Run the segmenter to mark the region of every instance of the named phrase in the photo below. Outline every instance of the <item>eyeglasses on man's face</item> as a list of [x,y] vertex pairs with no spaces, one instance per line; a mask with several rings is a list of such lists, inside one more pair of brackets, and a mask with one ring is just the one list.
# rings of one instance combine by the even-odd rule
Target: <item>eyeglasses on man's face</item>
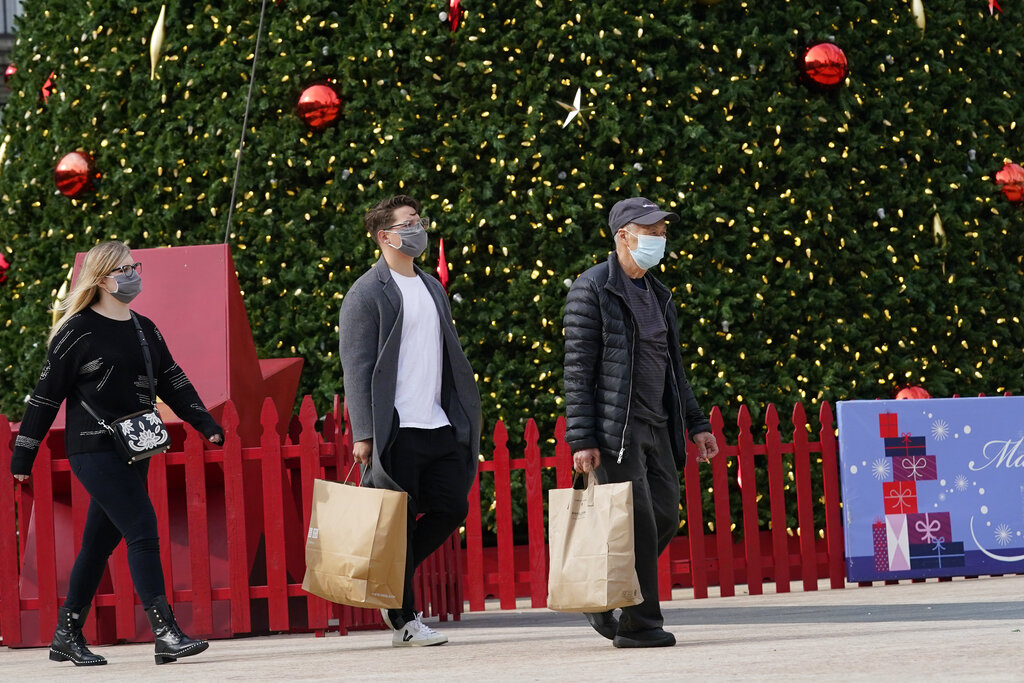
[[421,216],[385,228],[386,231],[398,231],[417,228],[421,227],[425,230],[429,229],[430,223],[430,219],[426,217]]
[[132,276],[130,275],[141,273],[141,269],[142,265],[140,261],[130,265],[124,265],[113,269],[108,275],[108,277],[115,276],[119,273],[125,276]]

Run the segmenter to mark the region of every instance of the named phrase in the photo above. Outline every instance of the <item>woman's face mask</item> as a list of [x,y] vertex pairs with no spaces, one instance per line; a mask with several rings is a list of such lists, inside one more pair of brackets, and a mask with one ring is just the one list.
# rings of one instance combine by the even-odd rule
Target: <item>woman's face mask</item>
[[137,263],[130,266],[124,266],[114,271],[112,275],[105,276],[115,281],[116,289],[110,293],[116,300],[122,303],[128,304],[142,292],[142,282],[141,277],[138,272],[142,264]]
[[428,224],[428,219],[420,218],[417,222],[397,229],[392,229],[387,231],[398,235],[400,239],[400,246],[394,247],[402,253],[413,258],[419,257],[426,249],[428,242],[428,238],[424,227]]

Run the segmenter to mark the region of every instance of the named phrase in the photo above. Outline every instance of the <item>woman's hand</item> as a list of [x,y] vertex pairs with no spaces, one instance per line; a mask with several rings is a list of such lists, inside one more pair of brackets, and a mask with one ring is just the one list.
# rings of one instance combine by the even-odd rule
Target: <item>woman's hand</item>
[[216,434],[208,438],[210,442],[216,445],[222,444],[224,439],[222,434]]
[[20,482],[22,482],[26,481],[29,477],[29,475],[25,474],[13,474],[14,478]]

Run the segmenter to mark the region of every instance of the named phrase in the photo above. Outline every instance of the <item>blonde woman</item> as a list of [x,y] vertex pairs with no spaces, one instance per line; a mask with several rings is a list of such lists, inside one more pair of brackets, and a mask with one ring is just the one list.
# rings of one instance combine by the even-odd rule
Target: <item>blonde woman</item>
[[71,661],[77,666],[105,665],[107,660],[89,651],[81,630],[111,552],[125,538],[132,580],[155,635],[157,665],[205,651],[209,643],[186,636],[178,626],[166,599],[155,514],[146,486],[149,459],[129,464],[116,452],[112,438],[83,405],[83,401],[106,422],[150,407],[149,379],[136,320],[148,342],[157,394],[180,416],[214,443],[222,443],[223,431],[209,413],[181,368],[175,363],[158,328],[150,320],[131,311],[130,303],[142,290],[141,268],[124,242],[112,241],[98,244],[87,253],[77,282],[59,308],[63,313],[50,332],[47,358],[20,427],[10,468],[19,481],[28,479],[37,452],[63,401],[67,398],[66,449],[71,469],[91,497],[81,548],[71,572],[68,590],[48,656],[52,661]]

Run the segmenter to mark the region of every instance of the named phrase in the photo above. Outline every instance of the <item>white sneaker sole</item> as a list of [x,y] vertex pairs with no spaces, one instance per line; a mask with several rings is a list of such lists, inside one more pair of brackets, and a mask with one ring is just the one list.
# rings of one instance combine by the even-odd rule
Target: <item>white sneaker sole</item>
[[424,639],[405,641],[393,641],[392,643],[393,647],[421,647],[441,645],[448,642],[448,638],[445,636],[441,636],[440,638]]

